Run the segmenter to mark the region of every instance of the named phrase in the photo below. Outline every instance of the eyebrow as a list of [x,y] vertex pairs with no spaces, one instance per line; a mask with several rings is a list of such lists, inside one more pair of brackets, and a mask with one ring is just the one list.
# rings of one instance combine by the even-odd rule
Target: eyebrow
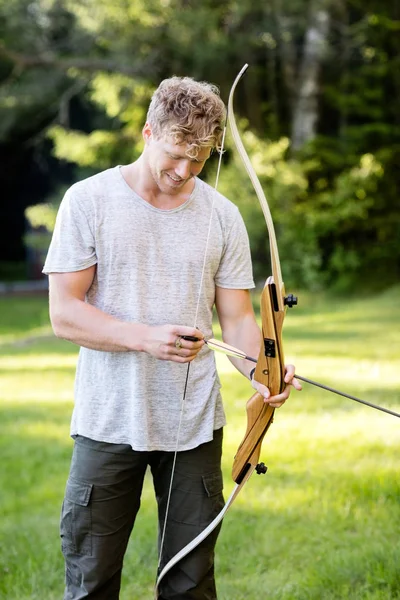
[[171,158],[176,159],[188,159],[192,162],[202,163],[203,162],[207,159],[206,158],[202,159],[194,158],[192,158],[186,155],[178,155],[173,152],[171,152],[167,150],[166,152]]

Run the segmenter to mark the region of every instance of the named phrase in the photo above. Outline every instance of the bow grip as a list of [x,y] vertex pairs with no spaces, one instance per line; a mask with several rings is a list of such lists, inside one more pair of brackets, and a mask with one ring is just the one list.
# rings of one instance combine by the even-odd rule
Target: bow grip
[[262,341],[259,355],[254,376],[255,380],[266,385],[273,396],[283,391],[285,385],[284,381],[285,371],[284,357],[282,339],[282,331],[286,308],[281,309],[278,300],[276,287],[273,277],[268,277],[260,299],[260,309],[262,324]]

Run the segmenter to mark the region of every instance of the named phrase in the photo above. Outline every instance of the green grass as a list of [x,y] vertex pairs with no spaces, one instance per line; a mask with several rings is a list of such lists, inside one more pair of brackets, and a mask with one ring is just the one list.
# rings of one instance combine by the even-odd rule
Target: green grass
[[[217,578],[220,600],[377,600],[400,599],[400,420],[304,384],[304,391],[296,394],[279,410],[263,444],[262,458],[270,468],[266,476],[252,476],[226,517],[217,548]],[[76,347],[51,337],[45,298],[0,298],[0,452],[0,598],[10,600],[54,600],[63,597],[63,560],[59,549],[58,520],[72,447],[69,435]],[[379,296],[349,301],[302,295],[299,306],[288,313],[285,323],[284,336],[287,361],[295,362],[298,373],[400,412],[400,287]],[[155,508],[150,478],[144,488],[142,507],[125,560],[122,600],[150,600],[157,562]],[[225,495],[231,491],[230,470],[234,453],[245,431],[245,402],[253,392],[244,378],[234,372],[227,358],[217,354],[229,424],[226,428],[224,451]]]

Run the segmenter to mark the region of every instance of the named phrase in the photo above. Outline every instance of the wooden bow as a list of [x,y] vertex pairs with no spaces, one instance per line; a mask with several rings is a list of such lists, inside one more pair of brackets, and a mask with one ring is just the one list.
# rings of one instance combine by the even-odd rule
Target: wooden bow
[[[292,306],[298,302],[293,296],[285,297],[285,290],[282,278],[277,242],[271,213],[261,185],[243,145],[237,126],[233,109],[233,96],[238,83],[248,67],[247,63],[239,73],[231,89],[228,104],[228,119],[231,131],[237,148],[254,188],[262,209],[268,229],[272,274],[266,281],[261,297],[260,311],[262,324],[262,341],[254,376],[255,380],[266,385],[273,396],[283,391],[285,370],[282,340],[282,328],[287,306]],[[232,475],[235,482],[240,484],[245,476],[255,470],[259,473],[265,473],[266,469],[264,463],[258,464],[262,441],[273,419],[275,409],[266,403],[262,395],[257,392],[251,397],[246,406],[247,416],[247,429],[244,438],[239,447],[234,460]]]
[[[247,68],[247,63],[235,79],[229,95],[228,106],[228,120],[234,141],[255,189],[265,217],[268,229],[272,269],[272,276],[268,277],[261,298],[262,334],[263,338],[254,376],[257,381],[266,385],[274,396],[284,389],[284,360],[281,335],[286,306],[297,303],[295,297],[285,298],[278,251],[273,223],[269,207],[261,186],[245,150],[238,131],[233,110],[233,97],[237,85]],[[202,542],[220,523],[254,470],[260,473],[266,473],[266,468],[263,463],[258,464],[262,441],[269,426],[273,421],[274,408],[265,403],[263,396],[256,392],[247,403],[247,430],[234,459],[232,475],[236,485],[222,510],[206,529],[188,544],[167,563],[158,576],[155,590],[156,594],[161,581],[168,571]],[[211,339],[207,344],[212,348]],[[224,343],[225,352],[227,347]]]

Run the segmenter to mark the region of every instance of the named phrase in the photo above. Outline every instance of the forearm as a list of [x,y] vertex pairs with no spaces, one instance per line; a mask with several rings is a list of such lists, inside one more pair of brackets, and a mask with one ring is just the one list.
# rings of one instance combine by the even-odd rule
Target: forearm
[[[217,288],[217,310],[221,326],[224,342],[241,350],[248,356],[258,359],[262,342],[262,333],[256,321],[249,293],[244,290],[229,290],[222,288]],[[272,396],[269,390],[264,384],[260,383],[253,378],[252,383],[253,388],[264,397],[264,401],[269,403],[274,408],[280,407],[289,396],[292,384],[296,389],[301,390],[299,382],[294,378],[295,370],[294,365],[286,365],[285,389],[279,394]],[[229,357],[232,363],[244,376],[249,377],[254,366],[253,362]]]
[[[241,321],[231,328],[225,328],[223,332],[223,338],[224,342],[237,348],[244,352],[248,356],[258,358],[261,344],[261,331],[252,314],[248,314]],[[238,371],[242,373],[244,376],[249,377],[251,371],[256,365],[249,361],[233,357],[229,357],[229,359]]]
[[[178,324],[165,324],[153,325],[123,321],[110,315],[90,304],[85,302],[86,295],[94,279],[96,266],[92,266],[81,271],[68,273],[50,273],[49,278],[50,318],[56,336],[66,339],[84,347],[91,349],[109,352],[145,352],[158,359],[184,363],[194,360],[204,344],[203,334],[196,328]],[[196,337],[197,341],[190,341],[191,337]]]
[[143,324],[124,322],[77,298],[69,298],[59,306],[50,304],[50,315],[54,333],[58,337],[65,339],[81,346],[96,350],[114,352],[143,351],[146,334],[147,326]]

